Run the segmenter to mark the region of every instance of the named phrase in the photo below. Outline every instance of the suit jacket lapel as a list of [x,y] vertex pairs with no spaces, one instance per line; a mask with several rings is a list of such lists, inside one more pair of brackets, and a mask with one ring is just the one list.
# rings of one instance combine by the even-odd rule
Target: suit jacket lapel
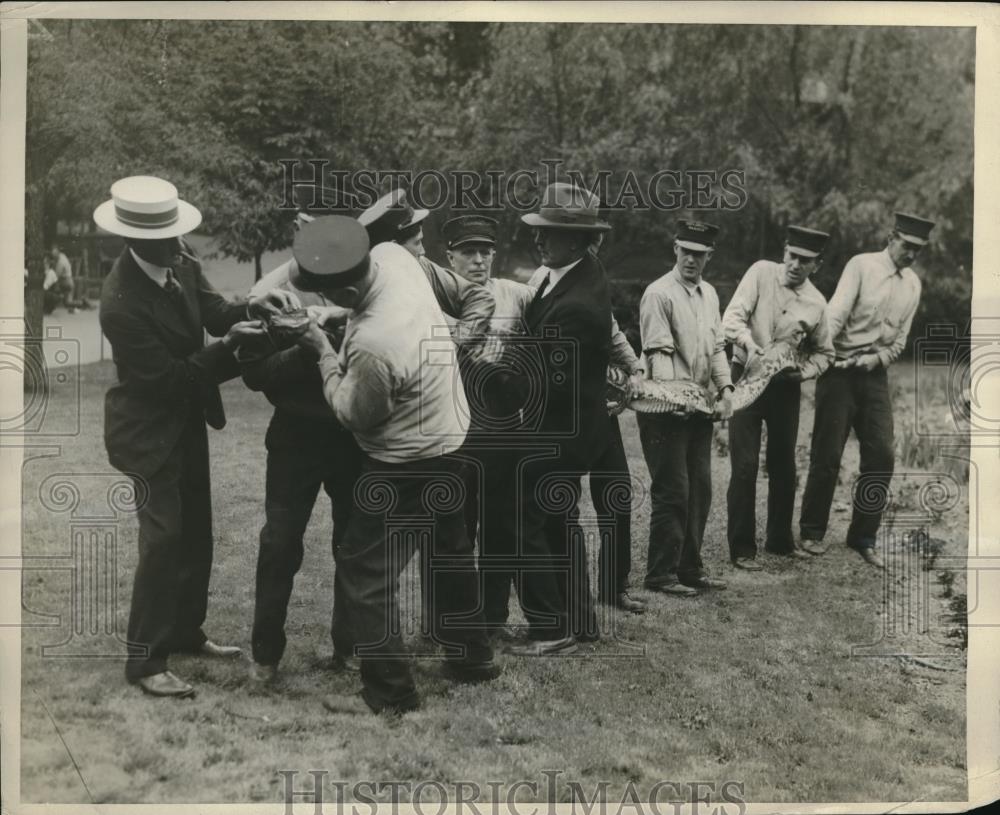
[[533,331],[541,324],[563,295],[576,285],[585,285],[583,278],[589,278],[590,267],[588,257],[584,257],[577,265],[564,274],[556,284],[543,296],[534,300],[529,308],[527,319],[529,330]]
[[193,269],[187,263],[183,263],[174,268],[174,273],[181,287],[183,295],[183,305],[178,304],[178,309],[184,313],[185,320],[193,333],[201,339],[203,332],[201,322],[197,288]]
[[197,340],[199,348],[203,340],[203,330],[200,323],[200,313],[197,306],[197,293],[192,270],[183,266],[175,270],[175,274],[182,287],[184,298],[184,304],[176,302],[156,283],[148,277],[135,261],[127,247],[122,258],[123,268],[123,280],[128,289],[146,303],[155,320],[177,334]]

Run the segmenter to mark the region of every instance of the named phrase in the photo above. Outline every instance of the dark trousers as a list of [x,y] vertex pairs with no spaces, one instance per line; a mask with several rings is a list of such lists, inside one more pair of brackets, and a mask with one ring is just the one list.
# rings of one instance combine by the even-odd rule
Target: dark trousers
[[466,532],[464,514],[465,465],[457,455],[396,464],[383,463],[365,455],[356,488],[356,502],[337,555],[337,570],[341,577],[334,590],[344,592],[346,618],[337,617],[336,626],[347,625],[361,661],[362,695],[372,711],[405,711],[418,706],[419,699],[402,642],[399,616],[398,579],[417,546],[428,564],[430,580],[423,590],[428,596],[434,640],[445,647],[445,658],[461,665],[477,665],[492,659],[492,651],[485,636],[473,549]]
[[601,455],[594,464],[589,477],[589,486],[599,526],[600,538],[598,591],[599,599],[609,601],[627,590],[631,564],[631,517],[632,483],[618,418],[608,417],[608,441]]
[[194,413],[162,467],[144,481],[135,478],[137,495],[147,497],[137,510],[139,529],[139,557],[134,579],[128,627],[129,656],[125,668],[126,677],[132,681],[166,671],[168,654],[178,651],[197,651],[206,640],[202,627],[206,616],[213,547],[209,453],[205,422],[200,410]]
[[514,585],[532,640],[548,640],[599,633],[591,594],[584,532],[580,525],[578,507],[584,470],[580,465],[540,450],[536,444],[533,448],[497,450],[487,466],[483,503],[484,523],[480,530],[480,563],[484,584],[484,608],[488,626],[501,626],[507,619],[510,588]]
[[700,418],[682,418],[659,414],[637,414],[640,437],[651,480],[651,510],[646,587],[654,587],[696,580],[704,575],[700,551],[711,503],[711,448],[713,429],[711,421]]
[[812,439],[809,472],[804,494],[800,519],[800,533],[803,538],[821,540],[826,533],[843,450],[852,427],[858,439],[860,451],[860,473],[853,490],[853,513],[846,541],[850,548],[861,549],[874,547],[894,468],[894,436],[892,408],[886,370],[880,367],[871,372],[848,369],[830,369],[818,379],[816,390],[816,408]]
[[[791,380],[775,378],[756,401],[744,409],[735,412],[729,421],[731,476],[727,493],[728,520],[727,533],[731,560],[756,557],[757,550],[756,539],[756,491],[762,424],[767,425],[767,452],[768,496],[766,538],[765,548],[776,553],[787,553],[795,549],[792,528],[796,479],[795,455],[800,405],[800,383]],[[733,382],[737,381],[743,370],[743,366],[733,365]]]
[[518,465],[522,456],[530,454],[499,442],[480,441],[474,450],[477,466],[471,469],[469,501],[467,505],[467,523],[476,529],[479,555],[478,563],[482,584],[482,598],[485,623],[489,629],[499,629],[508,621],[510,595],[519,563],[517,557],[518,521]]
[[[277,665],[287,645],[284,627],[294,580],[303,560],[303,537],[321,487],[330,498],[333,520],[332,550],[334,554],[345,533],[352,506],[354,485],[360,468],[361,453],[352,435],[332,418],[309,418],[276,409],[265,437],[267,453],[265,504],[265,524],[261,531],[256,573],[254,618],[251,640],[254,660],[260,664]],[[349,639],[341,641],[334,635],[334,651],[349,655],[352,644]],[[342,593],[334,587],[334,617],[342,614]],[[348,629],[331,625],[331,630],[343,638]]]

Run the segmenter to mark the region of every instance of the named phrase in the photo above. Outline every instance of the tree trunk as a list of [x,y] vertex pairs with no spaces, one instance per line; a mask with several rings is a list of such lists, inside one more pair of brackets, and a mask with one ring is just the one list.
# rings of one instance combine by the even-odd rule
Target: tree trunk
[[[25,334],[23,387],[27,394],[44,394],[48,392],[48,379],[43,347],[44,330],[43,326],[44,236],[45,206],[43,197],[36,186],[29,183],[25,198],[25,260],[28,276],[25,292],[24,315]],[[31,168],[29,163],[27,169],[29,173]]]
[[262,253],[258,251],[254,254],[255,274],[254,281],[255,283],[262,278]]

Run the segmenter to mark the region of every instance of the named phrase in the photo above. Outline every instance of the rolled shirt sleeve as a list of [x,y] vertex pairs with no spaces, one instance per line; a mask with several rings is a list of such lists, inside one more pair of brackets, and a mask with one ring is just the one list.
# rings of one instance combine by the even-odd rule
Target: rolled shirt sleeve
[[643,368],[631,345],[613,315],[612,315],[611,364],[632,374],[642,372]]
[[721,329],[718,333],[716,345],[711,360],[711,374],[712,380],[717,389],[721,389],[725,387],[732,387],[732,383],[728,360],[725,353],[725,338]]
[[661,297],[647,288],[640,301],[640,326],[642,349],[648,355],[651,351],[669,355],[673,354],[675,350],[675,343],[670,321],[670,312],[671,304],[669,300]]
[[808,335],[808,346],[810,350],[806,359],[800,367],[800,372],[804,380],[818,377],[827,370],[836,357],[825,308],[819,319]]

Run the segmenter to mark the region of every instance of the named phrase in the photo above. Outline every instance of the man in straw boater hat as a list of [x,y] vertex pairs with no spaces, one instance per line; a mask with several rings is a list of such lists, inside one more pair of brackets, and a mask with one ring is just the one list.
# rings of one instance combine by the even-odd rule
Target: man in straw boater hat
[[[651,508],[646,589],[673,596],[695,596],[701,590],[726,588],[724,581],[706,575],[700,553],[711,502],[711,448],[714,426],[709,418],[695,415],[685,416],[666,414],[638,414],[640,437],[651,480]],[[690,380],[703,387],[719,390],[718,414],[725,419],[732,413],[730,394],[733,388],[725,352],[718,297],[713,286],[703,279],[703,272],[713,253],[718,226],[693,220],[680,220],[674,246],[676,261],[672,269],[647,287],[640,302],[641,343],[647,362],[647,377],[657,381]]]
[[302,227],[295,239],[293,283],[302,290],[320,291],[336,304],[352,310],[339,354],[314,322],[300,341],[317,355],[325,396],[340,423],[354,434],[364,454],[355,494],[356,503],[335,559],[339,577],[336,590],[344,592],[350,632],[361,663],[362,697],[330,696],[323,703],[332,712],[357,713],[366,707],[375,712],[404,713],[420,705],[400,635],[397,584],[418,536],[429,536],[427,552],[432,634],[445,649],[445,673],[455,681],[474,682],[492,679],[500,673],[483,629],[473,548],[464,528],[463,501],[466,463],[460,452],[468,426],[468,407],[455,366],[453,345],[444,346],[436,331],[446,322],[415,258],[401,246],[385,242],[370,250],[366,229],[354,219],[334,214]]
[[753,403],[734,413],[729,422],[731,476],[727,494],[729,550],[733,565],[748,571],[762,570],[756,559],[756,484],[760,453],[762,422],[767,424],[768,501],[765,551],[782,556],[808,558],[795,544],[792,526],[796,483],[796,444],[798,431],[801,382],[822,374],[833,360],[833,351],[825,316],[826,300],[808,279],[820,265],[829,234],[800,226],[788,226],[782,263],[765,260],[755,262],[742,278],[721,320],[726,339],[734,344],[732,379],[737,383],[753,356],[777,342],[802,350],[800,366],[779,373]]
[[[111,188],[112,197],[93,212],[97,226],[125,238],[127,245],[102,285],[100,324],[111,345],[119,381],[107,392],[105,408],[105,441],[111,465],[135,478],[138,502],[139,550],[128,627],[129,656],[125,676],[149,694],[160,696],[190,696],[194,689],[167,669],[167,658],[171,652],[188,652],[215,657],[238,656],[240,648],[216,645],[202,631],[206,613],[213,544],[206,422],[219,430],[226,422],[218,384],[239,374],[233,350],[264,332],[257,317],[295,302],[286,292],[239,302],[226,301],[209,282],[181,237],[198,226],[202,218],[197,208],[179,199],[174,185],[156,177],[138,176],[118,180]],[[222,339],[204,346],[204,331]]]
[[[606,276],[588,249],[596,234],[610,230],[610,225],[598,218],[599,202],[596,196],[570,183],[553,183],[545,189],[538,213],[522,215],[522,221],[534,229],[534,241],[543,262],[542,281],[523,314],[526,330],[522,348],[506,349],[500,363],[508,369],[498,390],[516,404],[524,418],[520,432],[539,449],[519,463],[517,491],[518,535],[507,543],[521,608],[529,624],[527,642],[509,647],[510,653],[525,656],[574,653],[577,641],[594,641],[600,637],[590,589],[586,553],[578,510],[582,476],[591,470],[609,442],[606,386],[611,344],[611,311]],[[507,603],[512,573],[497,570],[486,578],[487,608]],[[517,365],[510,352],[533,352],[536,365]]]
[[853,512],[845,543],[877,569],[885,566],[875,547],[894,466],[893,413],[886,368],[901,355],[920,299],[921,282],[910,266],[928,241],[934,221],[898,211],[884,251],[859,254],[848,260],[826,312],[836,358],[830,369],[818,379],[809,471],[800,514],[801,547],[813,554],[825,554],[830,544],[823,544],[844,447],[852,427],[858,439],[860,451],[860,471],[853,490]]

